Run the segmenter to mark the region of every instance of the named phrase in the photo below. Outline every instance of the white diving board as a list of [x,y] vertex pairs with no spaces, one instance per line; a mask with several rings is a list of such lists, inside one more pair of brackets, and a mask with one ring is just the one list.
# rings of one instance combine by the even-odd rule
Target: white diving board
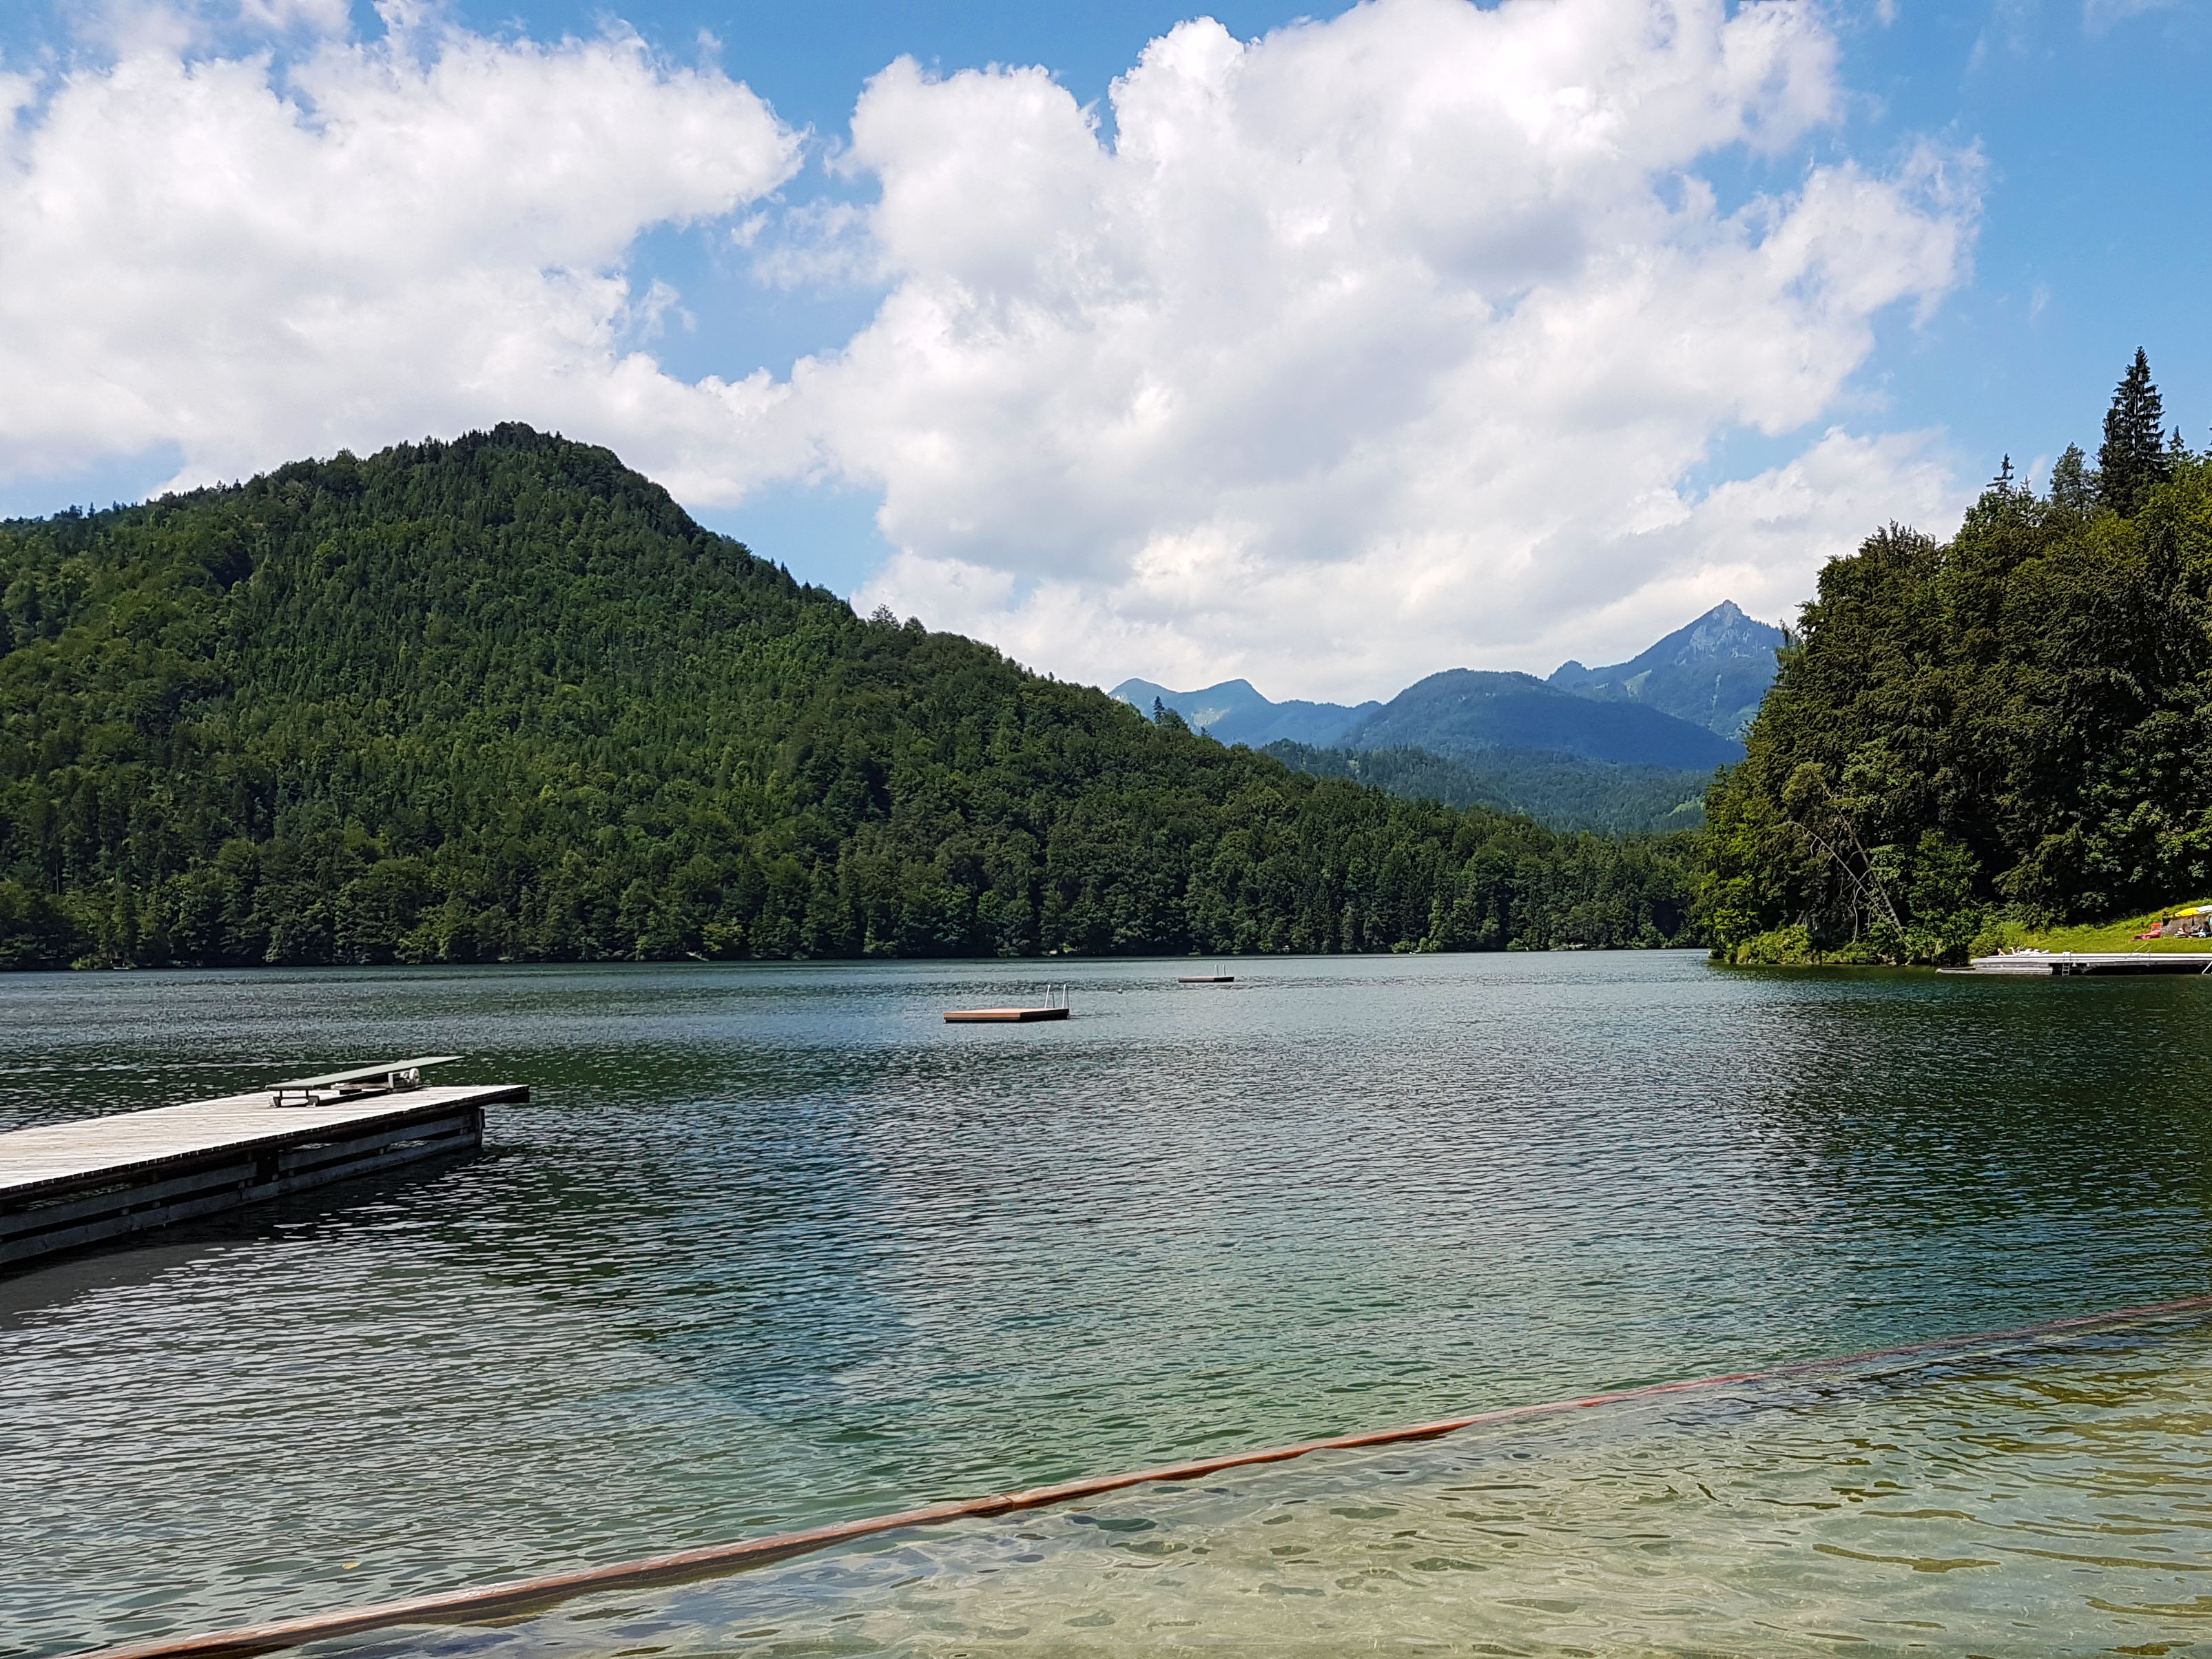
[[[333,1089],[343,1093],[367,1093],[368,1090],[349,1090],[346,1085],[370,1083],[380,1084],[380,1091],[396,1092],[420,1085],[422,1068],[457,1061],[461,1056],[417,1056],[307,1079],[289,1080],[271,1086],[272,1104],[312,1104],[317,1090]],[[296,1095],[297,1102],[287,1099]]]

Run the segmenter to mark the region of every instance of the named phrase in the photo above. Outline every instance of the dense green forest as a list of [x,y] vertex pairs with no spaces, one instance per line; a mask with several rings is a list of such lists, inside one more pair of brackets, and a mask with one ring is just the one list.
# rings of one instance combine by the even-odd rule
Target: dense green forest
[[1709,793],[1700,906],[1717,953],[1744,961],[1801,959],[1817,951],[1846,960],[1952,961],[2019,927],[2104,918],[2212,886],[2212,463],[2165,428],[2162,401],[2140,351],[2115,392],[2094,467],[2078,447],[2064,452],[2041,494],[2016,482],[2008,459],[1948,543],[1893,525],[1825,569],[1747,739],[1747,757]]
[[663,491],[599,450],[510,425],[485,434],[288,466],[243,485],[0,527],[0,963],[46,965],[1492,949],[1661,944],[1689,937],[1686,838],[1615,840],[1557,834],[1521,817],[1405,800],[1149,720],[1101,693],[1029,673],[985,646],[851,608],[692,522]]
[[1564,752],[1504,747],[1477,751],[1478,758],[1455,759],[1412,745],[1368,750],[1321,747],[1285,740],[1266,744],[1262,751],[1312,775],[1353,780],[1410,799],[1432,800],[1456,807],[1480,805],[1530,817],[1558,829],[1584,830],[1618,835],[1693,830],[1702,826],[1702,796],[1711,775],[1664,767],[1607,763]]

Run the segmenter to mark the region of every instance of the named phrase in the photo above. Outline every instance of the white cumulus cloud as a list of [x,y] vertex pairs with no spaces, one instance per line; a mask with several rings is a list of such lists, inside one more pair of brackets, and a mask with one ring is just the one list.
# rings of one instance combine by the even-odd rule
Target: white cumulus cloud
[[[192,55],[187,29],[135,31],[113,56],[40,82],[19,76],[0,83],[0,476],[51,474],[168,446],[183,456],[180,483],[239,474],[290,457],[520,417],[623,441],[672,483],[729,488],[740,432],[780,395],[763,374],[685,384],[623,341],[649,333],[671,296],[650,286],[635,294],[623,262],[649,227],[718,217],[776,187],[797,168],[799,142],[751,91],[714,70],[669,67],[624,34],[547,46],[422,27],[392,8],[390,33],[373,44],[331,38],[283,68],[272,55]],[[340,22],[343,13],[305,0],[264,0],[247,21]]]
[[[967,72],[935,81],[906,61],[879,75],[860,100],[846,164],[880,182],[872,229],[895,288],[872,323],[836,354],[799,363],[782,411],[848,475],[884,490],[883,531],[901,552],[862,596],[983,636],[1065,674],[1189,681],[1246,672],[1274,695],[1385,695],[1430,669],[1632,649],[1724,596],[1775,612],[1808,591],[1814,569],[1882,519],[1952,506],[1947,471],[1927,440],[1829,433],[1764,477],[1698,495],[1685,484],[1729,432],[1784,434],[1833,420],[1889,307],[1929,305],[1963,279],[1977,201],[1974,158],[1925,149],[1887,167],[1799,159],[1840,111],[1833,37],[1802,0],[1373,0],[1249,44],[1203,19],[1159,39],[1112,91],[1112,134],[1040,70]],[[1723,204],[1718,161],[1778,171],[1778,186]]]
[[[1273,695],[1366,696],[1448,665],[1537,666],[1631,651],[1723,597],[1772,617],[1807,592],[1818,563],[1891,516],[1934,522],[1960,504],[1939,434],[1890,433],[1855,386],[1884,313],[1923,312],[1964,279],[1978,205],[1974,156],[1937,149],[1852,160],[1833,38],[1813,0],[1376,0],[1248,42],[1200,18],[1153,42],[1097,112],[1035,68],[930,76],[901,60],[861,93],[834,190],[799,187],[803,143],[739,80],[664,61],[622,30],[550,44],[468,33],[414,0],[384,0],[380,36],[357,40],[336,0],[123,0],[100,54],[0,82],[0,478],[57,477],[119,457],[176,453],[179,483],[240,475],[295,457],[517,418],[610,444],[696,506],[732,505],[775,479],[822,478],[878,490],[892,560],[860,598],[982,636],[1064,676],[1193,682],[1246,673]],[[639,252],[647,231],[692,223],[783,290],[886,289],[872,321],[779,380],[751,361],[686,380],[653,355],[663,325],[729,301],[675,289]],[[1745,433],[1776,462],[1734,477],[1721,463]]]

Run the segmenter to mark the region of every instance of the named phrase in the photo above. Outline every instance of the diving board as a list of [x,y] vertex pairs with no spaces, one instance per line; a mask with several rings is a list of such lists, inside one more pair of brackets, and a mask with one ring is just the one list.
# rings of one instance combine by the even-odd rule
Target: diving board
[[333,1097],[381,1091],[398,1091],[420,1086],[422,1068],[457,1061],[461,1056],[439,1055],[394,1060],[307,1079],[295,1079],[271,1085],[276,1105],[314,1104],[319,1090],[336,1091]]

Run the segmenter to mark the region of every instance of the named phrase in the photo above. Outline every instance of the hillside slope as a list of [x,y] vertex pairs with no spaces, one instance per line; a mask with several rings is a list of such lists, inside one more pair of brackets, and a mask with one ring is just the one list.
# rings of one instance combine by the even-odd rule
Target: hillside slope
[[1544,750],[1490,749],[1462,761],[1411,747],[1360,751],[1281,741],[1267,745],[1265,752],[1315,776],[1352,779],[1409,799],[1433,800],[1455,808],[1479,805],[1528,816],[1556,829],[1613,834],[1667,833],[1703,828],[1702,797],[1711,779],[1709,773],[1609,763]]
[[603,451],[510,425],[460,440],[286,466],[248,483],[109,512],[0,526],[0,964],[284,963],[1462,948],[1656,942],[1684,929],[1680,847],[1556,836],[1523,819],[1402,801],[1151,722],[1099,692],[1032,675],[974,641],[870,619],[692,522],[664,492]]
[[1413,746],[1463,759],[1492,749],[1547,750],[1605,762],[1708,772],[1741,758],[1742,747],[1702,727],[1635,702],[1592,702],[1522,673],[1458,670],[1431,675],[1410,687],[1338,738],[1339,746],[1364,750]]

